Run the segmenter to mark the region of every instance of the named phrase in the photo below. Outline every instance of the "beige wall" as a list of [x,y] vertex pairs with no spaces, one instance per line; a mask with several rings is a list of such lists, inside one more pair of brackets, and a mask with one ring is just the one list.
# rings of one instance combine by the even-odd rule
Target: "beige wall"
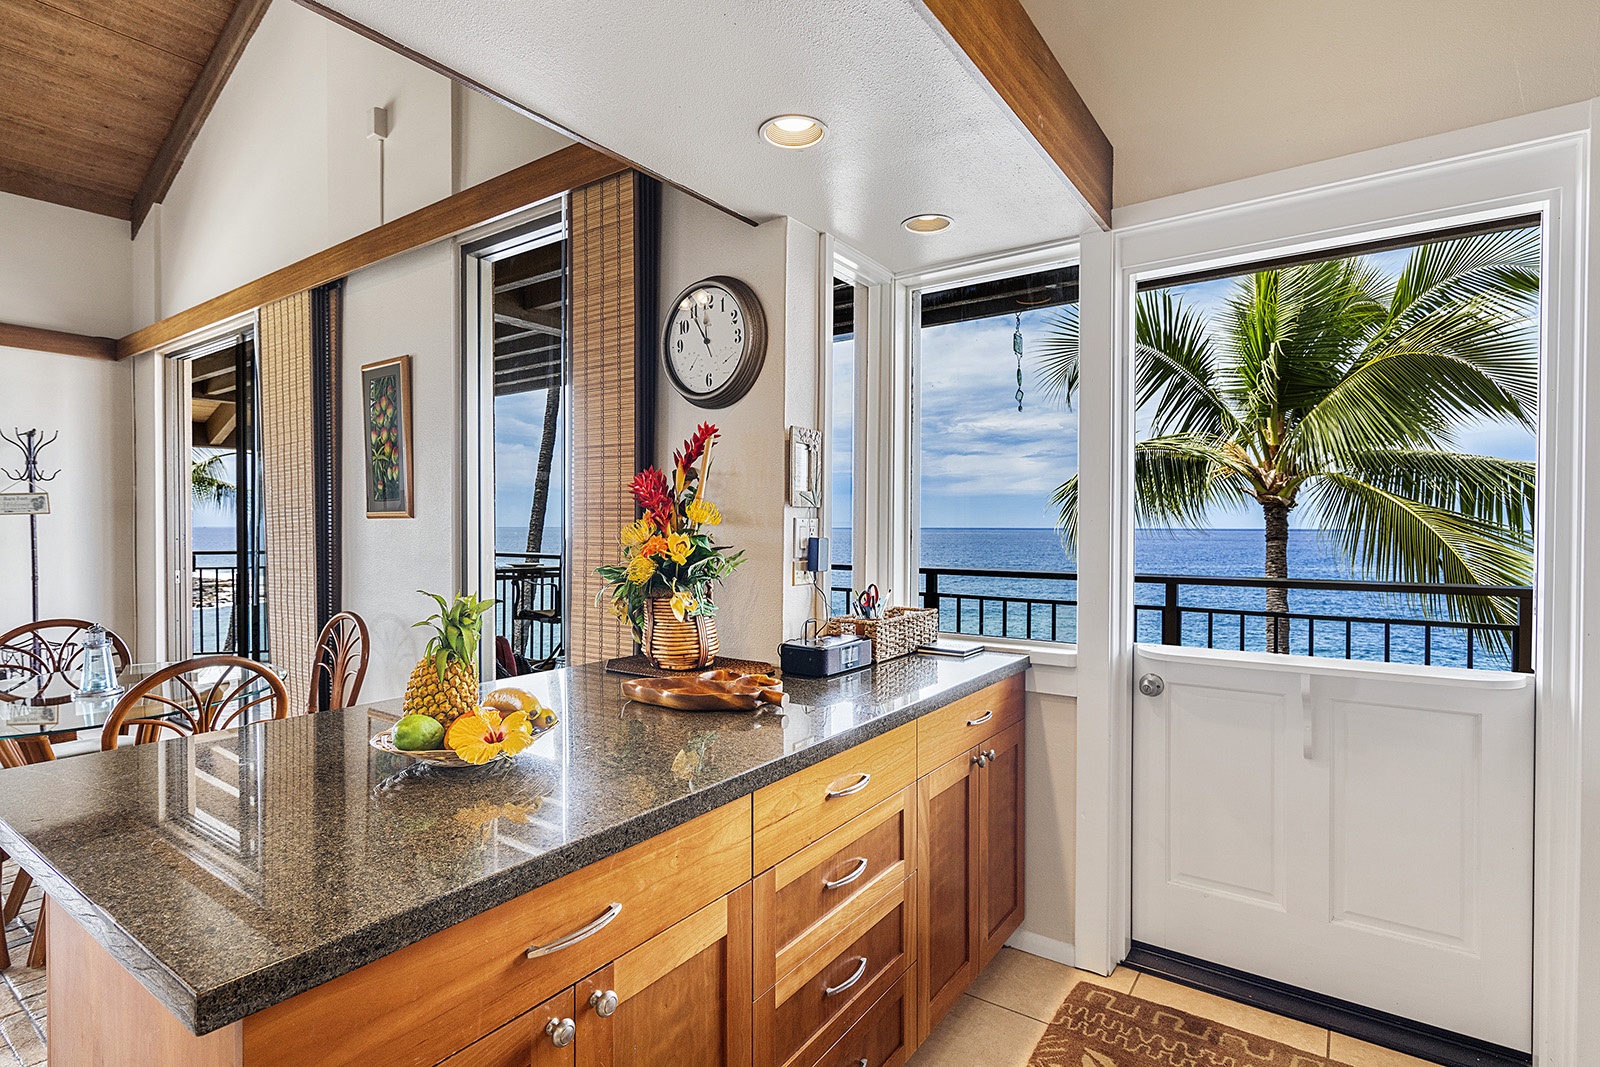
[[1076,874],[1075,853],[1077,702],[1075,697],[1028,692],[1025,705],[1026,785],[1025,827],[1026,847],[1026,919],[1013,943],[1026,950],[1057,959],[1067,958],[1074,941],[1074,915],[1076,903]]

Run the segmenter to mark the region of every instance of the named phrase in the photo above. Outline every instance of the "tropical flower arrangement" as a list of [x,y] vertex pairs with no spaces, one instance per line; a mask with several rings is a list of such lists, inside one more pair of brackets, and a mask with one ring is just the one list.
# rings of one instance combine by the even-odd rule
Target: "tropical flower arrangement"
[[713,447],[718,438],[718,428],[706,422],[675,452],[670,476],[652,466],[634,475],[630,491],[643,516],[621,529],[621,561],[596,569],[606,583],[597,600],[609,597],[612,613],[628,621],[636,636],[642,639],[649,602],[658,598],[670,599],[671,615],[680,622],[695,618],[710,619],[718,610],[711,597],[712,586],[724,580],[744,559],[744,553],[715,544],[709,530],[723,522],[719,509],[705,495]]

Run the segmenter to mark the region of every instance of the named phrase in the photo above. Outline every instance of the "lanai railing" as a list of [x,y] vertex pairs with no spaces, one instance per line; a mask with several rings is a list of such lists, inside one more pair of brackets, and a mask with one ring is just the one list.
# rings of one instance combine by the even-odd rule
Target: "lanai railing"
[[[1532,589],[1518,586],[1436,585],[1338,580],[1136,574],[1136,635],[1140,642],[1234,650],[1264,651],[1269,619],[1287,619],[1292,653],[1345,659],[1520,671],[1531,671],[1532,629]],[[921,567],[916,602],[939,610],[942,633],[1068,643],[1077,641],[1077,572],[959,567]],[[1495,599],[1509,622],[1469,622],[1450,618],[1442,610],[1443,597]],[[850,566],[835,565],[830,605],[835,613],[846,613],[850,592]],[[1265,609],[1265,589],[1289,590],[1291,609],[1285,614]]]

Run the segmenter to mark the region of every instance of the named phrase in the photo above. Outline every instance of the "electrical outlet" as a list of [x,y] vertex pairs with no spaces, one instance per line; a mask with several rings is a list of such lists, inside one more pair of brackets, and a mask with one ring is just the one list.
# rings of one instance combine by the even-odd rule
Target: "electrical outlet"
[[810,584],[811,580],[810,574],[807,570],[805,560],[792,560],[792,572],[791,579],[792,585],[797,586]]

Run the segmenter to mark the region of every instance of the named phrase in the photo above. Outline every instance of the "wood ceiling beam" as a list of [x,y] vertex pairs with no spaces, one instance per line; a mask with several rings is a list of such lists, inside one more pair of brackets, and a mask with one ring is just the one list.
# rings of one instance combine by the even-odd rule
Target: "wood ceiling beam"
[[77,185],[59,178],[45,178],[0,163],[0,191],[123,220],[132,218],[132,205],[129,199],[105,192]]
[[238,0],[211,53],[142,180],[131,206],[131,236],[136,236],[151,207],[163,200],[245,48],[269,6],[270,0]]
[[970,61],[1023,128],[1074,187],[1105,230],[1111,227],[1113,151],[1111,144],[1019,0],[921,0],[924,7]]
[[91,336],[0,322],[0,347],[7,347],[99,359],[113,360],[117,358],[117,342],[115,338]]
[[583,145],[571,145],[343,242],[121,338],[117,343],[117,358],[124,358],[163,346],[190,333],[276,300],[338,279],[390,257],[454,235],[544,200],[630,169],[626,161]]

